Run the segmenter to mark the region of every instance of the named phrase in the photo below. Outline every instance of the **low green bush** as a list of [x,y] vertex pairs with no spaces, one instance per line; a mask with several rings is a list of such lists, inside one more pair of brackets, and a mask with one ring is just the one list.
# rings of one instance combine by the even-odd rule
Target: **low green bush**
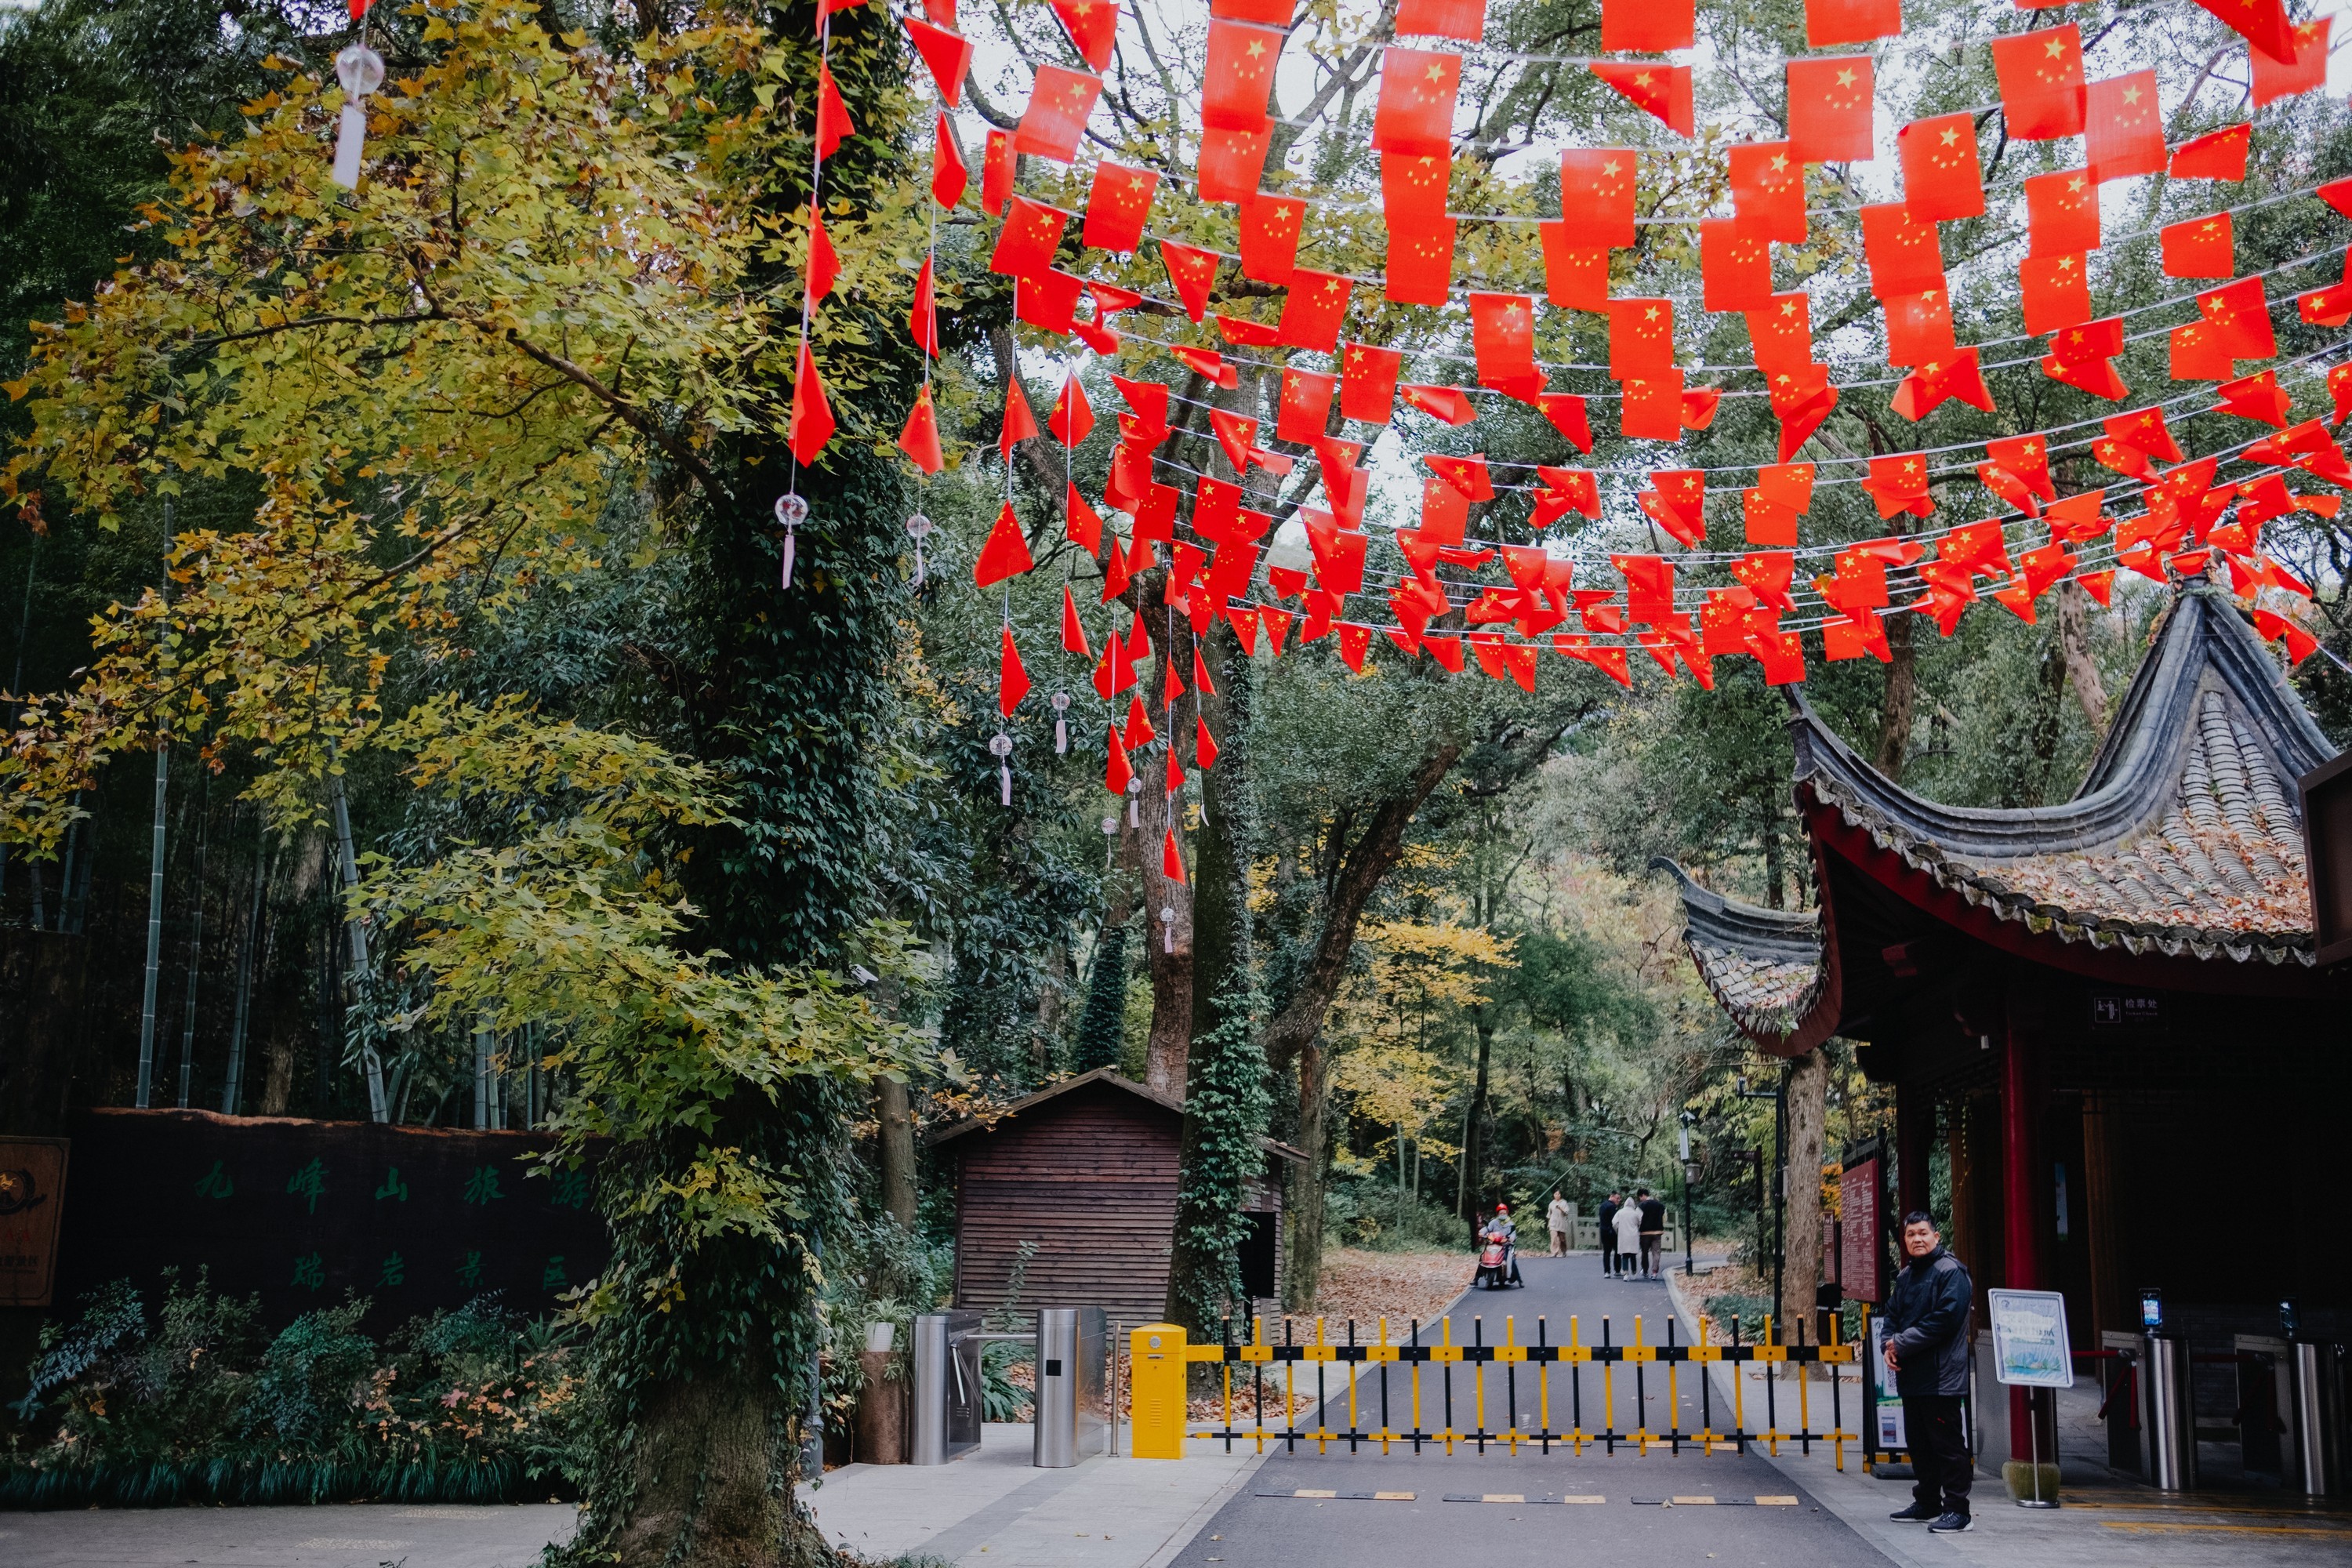
[[523,1319],[486,1300],[403,1323],[380,1342],[362,1331],[366,1300],[307,1313],[272,1336],[260,1330],[257,1299],[236,1300],[169,1272],[155,1311],[127,1280],[93,1293],[74,1322],[46,1329],[27,1395],[10,1408],[21,1425],[0,1455],[0,1507],[163,1506],[194,1503],[310,1503],[362,1499],[487,1503],[570,1493],[583,1468],[588,1431],[579,1352],[557,1324]]

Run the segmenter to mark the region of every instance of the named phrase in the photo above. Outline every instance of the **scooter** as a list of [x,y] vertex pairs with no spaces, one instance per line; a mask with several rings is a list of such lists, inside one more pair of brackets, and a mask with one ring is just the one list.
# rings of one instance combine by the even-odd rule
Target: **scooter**
[[1523,1285],[1514,1247],[1500,1238],[1489,1238],[1482,1251],[1474,1282],[1474,1288],[1495,1289]]

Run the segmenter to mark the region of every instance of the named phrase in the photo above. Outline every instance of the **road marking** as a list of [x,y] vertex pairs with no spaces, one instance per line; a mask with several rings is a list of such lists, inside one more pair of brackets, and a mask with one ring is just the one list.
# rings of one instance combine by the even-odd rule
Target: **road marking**
[[1676,1505],[1714,1505],[1717,1500],[1713,1496],[1675,1496],[1670,1500]]
[[1292,1495],[1303,1499],[1337,1499],[1339,1493],[1335,1489],[1302,1489],[1295,1491]]
[[1760,1495],[1754,1500],[1758,1506],[1797,1506],[1800,1500],[1796,1496],[1789,1495],[1768,1496]]
[[1482,1495],[1481,1500],[1487,1503],[1522,1503],[1526,1501],[1524,1494],[1512,1493],[1508,1494],[1489,1493]]
[[2266,1525],[2178,1521],[2100,1521],[2102,1528],[2133,1533],[2216,1532],[2224,1533],[2286,1534],[2313,1536],[2352,1537],[2352,1531],[2326,1527],[2284,1525]]
[[1565,1504],[1601,1504],[1605,1502],[1605,1498],[1599,1495],[1570,1495],[1561,1497],[1560,1501]]
[[1410,1491],[1381,1491],[1373,1494],[1373,1500],[1415,1500],[1416,1493]]

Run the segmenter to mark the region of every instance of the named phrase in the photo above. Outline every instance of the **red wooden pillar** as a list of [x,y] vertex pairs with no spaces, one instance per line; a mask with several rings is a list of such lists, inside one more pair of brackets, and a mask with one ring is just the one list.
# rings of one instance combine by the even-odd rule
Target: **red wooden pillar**
[[1899,1082],[1896,1087],[1896,1226],[1907,1214],[1930,1210],[1930,1163],[1935,1132],[1936,1105],[1923,1090]]
[[[2025,1289],[2047,1289],[2048,1272],[2044,1237],[2048,1190],[2041,1148],[2046,1091],[2038,1041],[2030,1021],[2019,1018],[2021,1009],[2013,1003],[2005,1010],[2000,1084],[2002,1185],[2003,1288]],[[2029,1418],[2029,1391],[2014,1386],[2009,1390],[2011,1458],[2022,1462],[2034,1461],[2034,1428]],[[2042,1433],[2042,1458],[2054,1455],[2054,1432]]]

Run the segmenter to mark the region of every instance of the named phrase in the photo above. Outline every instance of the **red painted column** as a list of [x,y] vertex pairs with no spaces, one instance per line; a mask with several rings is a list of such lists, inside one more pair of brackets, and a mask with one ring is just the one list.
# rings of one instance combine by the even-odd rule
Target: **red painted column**
[[[2004,1277],[2000,1283],[2007,1289],[2047,1289],[2048,1273],[2044,1238],[2046,1182],[2041,1147],[2045,1093],[2040,1052],[2030,1024],[2021,1024],[2014,1000],[2005,1011],[2000,1076]],[[2011,1458],[2021,1461],[2034,1460],[2034,1430],[2029,1417],[2027,1389],[2009,1389]],[[2041,1433],[2044,1458],[2054,1452],[2054,1433]]]

